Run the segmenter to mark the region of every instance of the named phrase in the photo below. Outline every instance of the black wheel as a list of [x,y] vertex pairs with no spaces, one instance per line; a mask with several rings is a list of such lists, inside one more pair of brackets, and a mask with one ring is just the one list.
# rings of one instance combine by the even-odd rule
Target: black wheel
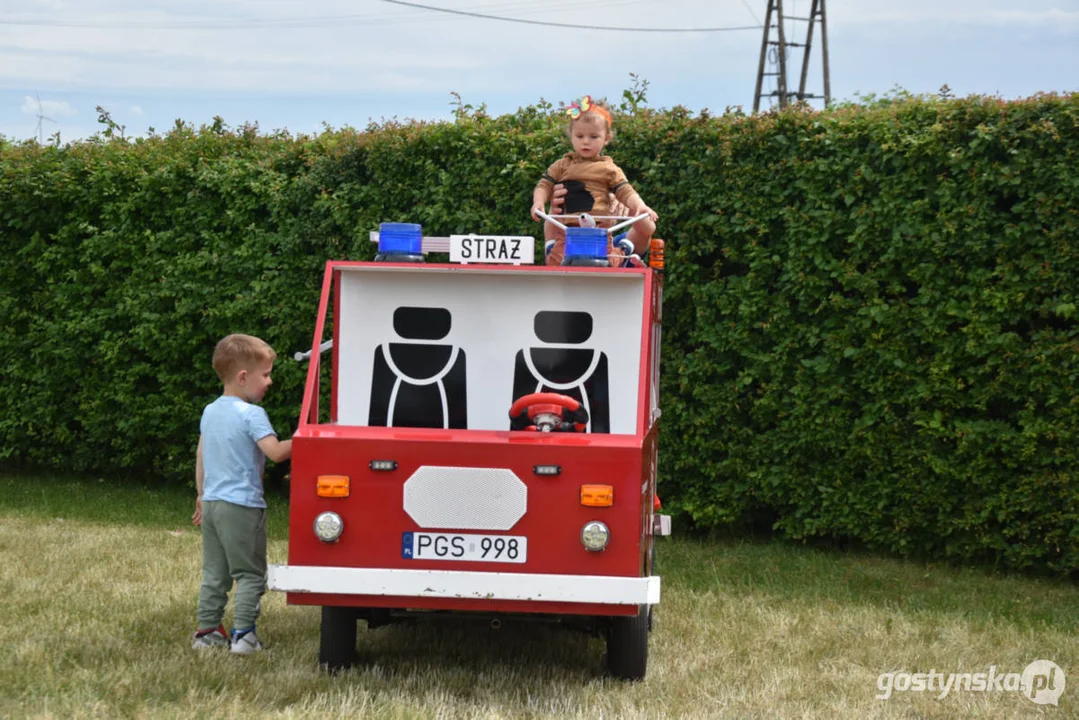
[[357,622],[355,609],[350,607],[323,606],[321,613],[319,664],[331,671],[346,670],[352,666],[355,657],[357,630]]
[[610,674],[620,679],[633,680],[642,680],[646,673],[648,653],[648,627],[649,605],[641,605],[636,616],[612,616],[607,641],[607,668]]

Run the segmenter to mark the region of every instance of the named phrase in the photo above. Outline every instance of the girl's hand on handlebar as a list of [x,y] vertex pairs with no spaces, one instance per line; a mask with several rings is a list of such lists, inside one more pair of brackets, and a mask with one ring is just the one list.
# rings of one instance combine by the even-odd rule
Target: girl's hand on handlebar
[[536,205],[531,208],[531,215],[533,220],[539,222],[541,219],[537,213],[544,211],[544,207],[541,203],[540,205]]
[[652,221],[654,222],[658,221],[658,214],[646,205],[642,204],[631,211],[634,216],[643,214],[647,214]]

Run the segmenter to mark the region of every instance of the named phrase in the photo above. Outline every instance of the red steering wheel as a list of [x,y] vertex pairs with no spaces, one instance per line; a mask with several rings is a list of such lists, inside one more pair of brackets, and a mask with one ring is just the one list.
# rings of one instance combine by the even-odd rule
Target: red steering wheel
[[587,410],[574,398],[556,393],[533,393],[517,399],[510,408],[509,415],[511,422],[511,429],[546,432],[558,431],[583,432],[586,428],[589,420]]

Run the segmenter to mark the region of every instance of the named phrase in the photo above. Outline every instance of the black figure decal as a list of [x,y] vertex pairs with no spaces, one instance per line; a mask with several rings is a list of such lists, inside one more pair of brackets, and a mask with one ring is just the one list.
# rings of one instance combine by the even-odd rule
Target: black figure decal
[[371,400],[368,425],[375,426],[442,428],[467,428],[465,352],[456,346],[427,342],[441,339],[449,335],[452,315],[445,308],[399,307],[394,311],[393,324],[396,334],[406,341],[384,343],[375,348]]
[[577,180],[567,180],[561,182],[567,191],[563,203],[562,214],[574,214],[584,212],[588,212],[593,209],[595,200],[593,196],[586,188],[584,182]]
[[610,433],[610,409],[608,379],[608,361],[605,353],[598,350],[565,346],[582,344],[592,336],[593,317],[586,312],[540,311],[535,315],[534,326],[536,338],[550,345],[522,349],[516,354],[512,402],[521,397],[535,392],[553,392],[573,397],[583,404],[589,415],[590,421],[587,431],[594,433]]

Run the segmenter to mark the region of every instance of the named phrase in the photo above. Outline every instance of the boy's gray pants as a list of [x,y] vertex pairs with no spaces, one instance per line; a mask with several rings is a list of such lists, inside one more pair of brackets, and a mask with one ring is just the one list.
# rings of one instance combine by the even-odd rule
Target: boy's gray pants
[[223,501],[203,501],[201,521],[203,545],[202,578],[197,615],[199,630],[215,629],[221,624],[227,600],[227,595],[235,580],[236,588],[233,600],[233,628],[244,629],[254,626],[260,611],[260,599],[266,588],[267,558],[266,509],[238,505]]

